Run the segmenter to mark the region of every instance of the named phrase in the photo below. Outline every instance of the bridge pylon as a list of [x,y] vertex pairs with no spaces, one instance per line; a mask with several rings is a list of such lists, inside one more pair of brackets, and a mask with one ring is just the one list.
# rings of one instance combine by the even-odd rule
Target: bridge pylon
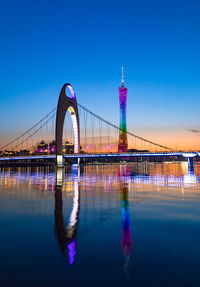
[[[71,117],[73,126],[74,136],[74,153],[80,153],[80,129],[79,118],[78,107],[75,93],[71,85],[72,84],[66,83],[62,88],[60,94],[57,107],[56,122],[56,132],[55,130],[56,136],[55,134],[56,142],[56,163],[57,167],[62,167],[64,166],[64,162],[62,146],[63,129],[65,116],[67,111],[69,110]],[[68,88],[70,92],[70,96],[67,96],[66,92],[66,88]],[[76,164],[80,164],[78,159]]]
[[183,155],[186,159],[187,157],[188,163],[188,170],[192,172],[194,171],[194,157],[198,156],[198,153],[183,153]]

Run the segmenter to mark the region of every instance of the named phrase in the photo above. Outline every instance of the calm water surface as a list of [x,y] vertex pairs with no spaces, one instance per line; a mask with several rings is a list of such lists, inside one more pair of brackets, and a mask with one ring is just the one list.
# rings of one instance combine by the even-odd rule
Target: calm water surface
[[0,286],[4,287],[13,286],[54,286],[171,286],[200,286],[200,165],[195,165],[194,172],[188,172],[187,163],[165,164],[100,165],[86,166],[73,172],[69,169],[55,171],[49,168],[34,168],[0,169],[0,256],[1,260],[0,277]]

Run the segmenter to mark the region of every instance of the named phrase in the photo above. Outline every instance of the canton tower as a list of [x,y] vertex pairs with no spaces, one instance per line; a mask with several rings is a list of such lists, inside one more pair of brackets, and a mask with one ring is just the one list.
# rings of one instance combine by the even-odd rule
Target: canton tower
[[123,65],[122,68],[122,78],[121,87],[119,87],[119,94],[120,112],[120,124],[119,137],[118,148],[118,152],[127,152],[128,150],[127,130],[126,121],[126,113],[127,95],[127,88],[124,87],[124,80],[123,69]]

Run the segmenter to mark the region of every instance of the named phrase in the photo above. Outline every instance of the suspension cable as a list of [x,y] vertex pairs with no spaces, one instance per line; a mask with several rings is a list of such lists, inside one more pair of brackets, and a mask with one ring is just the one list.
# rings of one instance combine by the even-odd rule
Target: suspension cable
[[18,146],[22,144],[29,139],[34,135],[45,126],[48,122],[49,121],[55,116],[55,113],[45,122],[35,131],[33,132],[35,133],[33,133],[24,140],[22,141],[14,147],[14,149],[18,147]]
[[[109,125],[118,130],[123,130],[121,129],[117,126],[115,124],[111,123],[99,116],[94,113],[86,108],[80,104],[78,102],[78,106],[80,107],[84,110],[100,120],[105,123]],[[162,145],[141,137],[136,135],[133,133],[127,131],[127,134],[133,136],[138,139],[142,140],[143,141],[159,147],[169,150],[173,150],[173,149]]]
[[3,149],[16,141],[27,134],[28,133],[41,123],[43,121],[47,118],[48,118],[49,115],[53,113],[56,109],[55,107],[54,109],[49,112],[46,116],[36,123],[36,124],[26,131],[13,140],[6,144],[0,147],[0,150]]
[[[44,118],[39,121],[29,129],[23,133],[13,140],[4,145],[0,147],[0,149],[3,149],[8,146],[17,141],[21,138],[28,134],[28,133],[34,129],[33,133],[29,136],[16,145],[14,148],[18,147],[21,143],[22,144],[29,139],[34,135],[46,124],[55,116],[55,112],[56,108],[55,108],[49,112]],[[86,108],[80,104],[78,102],[78,106],[84,111],[90,114],[99,120],[99,124],[101,122],[103,122],[117,130],[122,130],[121,128],[116,125],[104,119]],[[163,145],[156,143],[145,138],[143,138],[131,132],[127,131],[127,134],[145,142],[153,145],[162,148],[173,151],[173,149]],[[87,114],[83,113],[84,114],[85,134],[85,142],[86,140],[86,132],[87,118]],[[42,124],[39,128],[35,130],[36,126],[37,127],[37,126],[42,123]],[[101,130],[100,132],[100,142],[101,140]],[[46,119],[48,120],[43,123],[43,121]],[[51,115],[52,116],[48,119],[47,118]],[[53,114],[53,115],[50,114],[54,113]]]

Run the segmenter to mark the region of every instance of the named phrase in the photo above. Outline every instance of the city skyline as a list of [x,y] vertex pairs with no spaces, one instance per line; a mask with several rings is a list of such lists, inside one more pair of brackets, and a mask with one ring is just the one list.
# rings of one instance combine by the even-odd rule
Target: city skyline
[[[127,130],[149,139],[179,149],[198,149],[200,125],[200,117],[198,109],[200,102],[199,94],[200,90],[199,71],[200,61],[198,53],[200,46],[198,34],[200,26],[199,19],[200,6],[198,2],[180,1],[171,2],[149,1],[125,1],[122,8],[119,1],[107,3],[103,1],[99,4],[86,1],[83,5],[82,1],[71,2],[59,1],[59,6],[53,1],[34,2],[12,1],[12,6],[2,0],[0,4],[1,22],[1,67],[0,74],[2,82],[1,91],[0,140],[2,144],[13,138],[31,126],[57,105],[60,88],[65,82],[70,82],[75,90],[78,102],[84,103],[87,108],[118,125],[119,121],[118,87],[121,79],[120,69],[123,63],[125,71],[125,82],[129,92],[127,107]],[[123,45],[119,44],[120,36],[126,41]],[[91,18],[84,21],[88,13]],[[7,21],[8,14],[11,19]],[[105,17],[101,18],[104,11]]]

